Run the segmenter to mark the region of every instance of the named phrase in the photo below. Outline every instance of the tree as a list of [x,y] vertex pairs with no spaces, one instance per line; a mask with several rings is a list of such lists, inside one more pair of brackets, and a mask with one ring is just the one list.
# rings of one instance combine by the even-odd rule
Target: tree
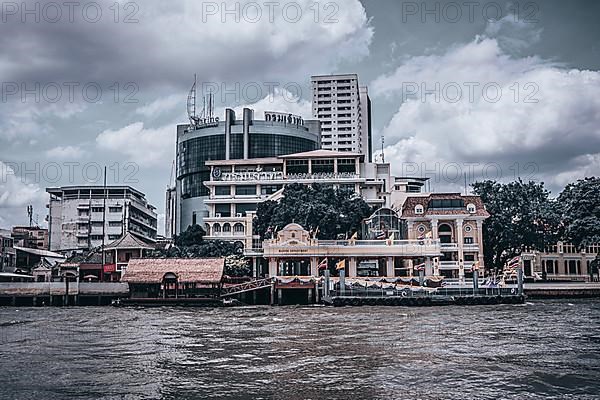
[[231,255],[226,257],[225,262],[225,275],[236,277],[250,276],[252,272],[250,267],[247,261],[243,256],[239,255]]
[[485,265],[496,268],[501,268],[508,259],[520,253],[526,247],[541,249],[547,244],[554,242],[557,238],[560,215],[559,209],[555,201],[549,199],[550,192],[544,188],[544,183],[516,181],[505,184],[487,180],[489,181],[477,182],[472,185],[475,194],[480,195],[490,216],[484,223],[483,231]]
[[174,241],[177,246],[191,246],[196,245],[202,243],[203,238],[206,234],[205,230],[198,224],[195,224],[190,226],[183,232],[179,235],[174,237]]
[[318,239],[335,239],[339,233],[349,235],[360,230],[362,220],[370,215],[374,210],[358,195],[354,191],[335,189],[330,186],[315,184],[309,186],[296,183],[285,187],[282,198],[278,202],[272,201],[267,201],[259,204],[254,222],[255,233],[264,238],[265,234],[269,229],[282,228],[286,225],[293,222],[298,223],[306,229],[318,229]]
[[558,201],[563,220],[562,233],[563,239],[570,242],[579,248],[600,242],[600,178],[594,177],[581,179],[574,183],[568,184],[558,197]]

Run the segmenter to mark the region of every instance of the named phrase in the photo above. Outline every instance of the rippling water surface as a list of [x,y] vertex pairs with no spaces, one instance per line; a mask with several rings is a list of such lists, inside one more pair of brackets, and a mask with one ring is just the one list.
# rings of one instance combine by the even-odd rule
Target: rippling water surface
[[213,398],[338,399],[380,398],[393,399],[598,399],[600,387],[600,304],[594,301],[532,301],[523,305],[417,308],[385,307],[335,308],[313,307],[269,307],[212,309],[190,308],[0,308],[0,399],[194,399]]

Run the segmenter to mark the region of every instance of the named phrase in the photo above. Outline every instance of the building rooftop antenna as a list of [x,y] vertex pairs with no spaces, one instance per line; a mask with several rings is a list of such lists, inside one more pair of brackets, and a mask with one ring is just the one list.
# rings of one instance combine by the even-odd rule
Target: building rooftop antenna
[[382,159],[382,163],[385,163],[384,145],[384,137],[382,134],[381,139],[381,143]]
[[199,119],[196,114],[197,92],[196,86],[197,82],[196,74],[194,74],[194,82],[189,93],[187,97],[187,110],[188,116],[190,123],[190,127],[193,128],[197,127],[199,123]]
[[32,206],[31,204],[27,206],[27,210],[29,221],[29,227],[33,227],[33,204]]

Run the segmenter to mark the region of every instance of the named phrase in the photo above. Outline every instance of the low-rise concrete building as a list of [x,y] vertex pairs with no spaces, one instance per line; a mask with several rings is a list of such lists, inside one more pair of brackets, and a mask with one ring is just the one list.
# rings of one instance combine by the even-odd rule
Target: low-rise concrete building
[[143,193],[129,186],[67,186],[56,188],[50,188],[46,190],[50,195],[49,207],[50,250],[55,251],[67,252],[89,250],[111,242],[120,238],[127,232],[133,233],[147,241],[153,241],[157,234],[157,215],[155,211],[155,207],[148,203]]
[[34,248],[48,250],[48,229],[42,228],[35,226],[16,226],[12,228],[12,236],[15,242],[15,245],[21,247]]
[[16,265],[16,251],[14,247],[14,240],[11,235],[10,231],[4,229],[0,229],[0,272],[14,272]]
[[542,251],[528,249],[521,254],[523,269],[525,277],[535,280],[558,281],[583,281],[598,280],[598,268],[592,268],[592,262],[600,251],[600,244],[587,246],[580,249],[571,244],[560,241],[553,245],[549,245]]

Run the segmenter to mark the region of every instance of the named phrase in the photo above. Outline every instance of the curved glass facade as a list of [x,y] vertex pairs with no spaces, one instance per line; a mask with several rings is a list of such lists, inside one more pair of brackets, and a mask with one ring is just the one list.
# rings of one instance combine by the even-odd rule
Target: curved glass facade
[[[181,183],[181,195],[182,199],[209,195],[208,190],[202,183],[210,179],[210,169],[204,165],[204,161],[215,160],[222,160],[226,159],[225,144],[225,133],[194,137],[180,141],[178,151],[178,166],[177,175]],[[265,133],[250,132],[249,137],[249,143],[248,148],[249,158],[264,158],[315,150],[318,148],[318,136],[313,140],[302,137],[298,134],[294,135],[296,129],[288,127],[281,127],[281,130],[290,130],[289,134]],[[244,152],[243,134],[231,132],[230,159],[242,159]]]

